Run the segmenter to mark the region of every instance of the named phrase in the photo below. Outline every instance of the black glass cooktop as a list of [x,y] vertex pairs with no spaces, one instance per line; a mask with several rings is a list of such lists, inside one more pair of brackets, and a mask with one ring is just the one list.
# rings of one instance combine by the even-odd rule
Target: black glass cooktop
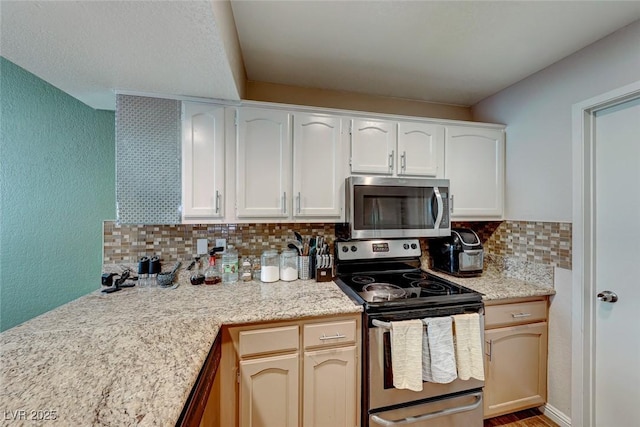
[[480,302],[482,297],[480,293],[420,270],[400,272],[366,272],[360,273],[354,272],[348,275],[340,276],[337,281],[341,288],[357,300],[363,303],[368,307],[388,307],[397,308],[421,305],[438,305],[455,303]]

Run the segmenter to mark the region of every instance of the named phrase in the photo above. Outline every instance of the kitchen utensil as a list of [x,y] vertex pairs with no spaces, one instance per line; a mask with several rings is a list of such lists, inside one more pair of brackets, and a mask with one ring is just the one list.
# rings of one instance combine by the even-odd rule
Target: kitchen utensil
[[294,235],[298,241],[299,242],[302,244],[303,240],[302,236],[297,231],[293,231]]
[[303,244],[296,240],[294,241],[289,240],[287,246],[288,248],[295,249],[297,250],[299,254],[302,254],[303,250],[304,249]]
[[159,273],[157,277],[157,281],[159,286],[166,287],[171,286],[172,283],[175,278],[175,274],[181,264],[182,263],[178,261],[174,266],[171,272],[163,272]]

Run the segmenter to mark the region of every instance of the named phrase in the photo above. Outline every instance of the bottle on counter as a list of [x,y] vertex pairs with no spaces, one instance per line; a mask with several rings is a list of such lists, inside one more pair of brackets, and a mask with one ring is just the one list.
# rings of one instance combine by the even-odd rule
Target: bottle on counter
[[243,282],[248,282],[252,280],[253,278],[252,264],[253,264],[252,260],[248,257],[244,257],[242,260],[240,271],[240,277]]
[[233,246],[228,246],[226,251],[222,253],[222,279],[223,283],[227,283],[232,284],[238,282],[238,254]]
[[215,250],[211,250],[209,253],[209,264],[204,273],[204,283],[207,285],[212,285],[220,283],[222,280],[216,262]]
[[260,280],[263,282],[274,282],[280,280],[279,273],[279,262],[278,251],[274,249],[270,249],[264,251],[261,256],[261,271]]
[[298,251],[291,249],[286,249],[281,252],[280,258],[280,263],[279,272],[280,280],[287,281],[292,281],[298,279]]

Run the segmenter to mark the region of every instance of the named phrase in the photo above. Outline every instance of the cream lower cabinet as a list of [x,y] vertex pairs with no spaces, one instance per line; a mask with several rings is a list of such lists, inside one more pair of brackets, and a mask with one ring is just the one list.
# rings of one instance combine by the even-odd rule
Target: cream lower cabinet
[[298,423],[298,376],[299,360],[298,353],[240,361],[240,418],[242,426],[269,426],[296,427]]
[[350,347],[304,352],[303,411],[303,427],[322,427],[353,426],[357,424],[357,409],[356,370],[357,354],[355,345]]
[[345,315],[294,321],[222,328],[222,357],[219,370],[221,377],[207,407],[211,416],[205,418],[212,421],[200,426],[231,427],[358,427],[360,423],[360,347],[361,315]]
[[546,402],[547,366],[547,301],[545,297],[543,300],[521,301],[496,305],[487,305],[485,319],[485,362],[484,419],[542,405]]

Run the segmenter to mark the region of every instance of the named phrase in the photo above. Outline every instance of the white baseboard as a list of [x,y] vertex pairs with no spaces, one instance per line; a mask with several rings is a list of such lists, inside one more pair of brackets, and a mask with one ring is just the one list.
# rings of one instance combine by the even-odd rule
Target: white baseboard
[[542,413],[550,419],[555,422],[561,427],[571,427],[571,418],[553,406],[548,404],[539,408]]

